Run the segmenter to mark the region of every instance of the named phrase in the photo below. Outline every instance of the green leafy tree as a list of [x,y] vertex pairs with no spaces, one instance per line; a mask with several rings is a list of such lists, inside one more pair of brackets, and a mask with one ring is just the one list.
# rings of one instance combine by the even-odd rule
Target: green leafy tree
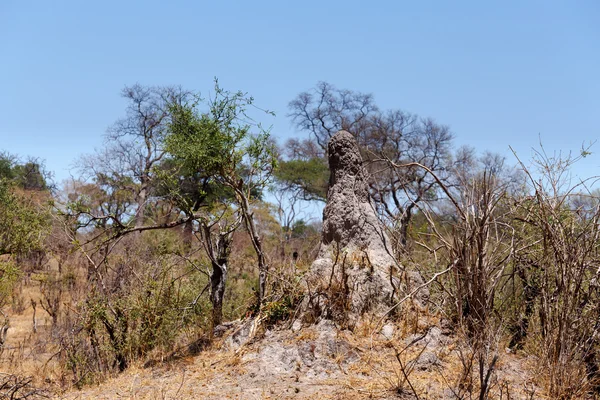
[[15,175],[14,170],[14,166],[16,165],[17,159],[15,156],[7,152],[0,152],[0,179],[10,180],[14,179]]
[[[109,168],[98,169],[98,163],[91,168],[96,185],[90,188],[83,187],[87,194],[71,198],[71,212],[83,226],[101,230],[93,235],[94,240],[106,244],[129,233],[173,228],[184,225],[185,238],[192,239],[194,231],[201,242],[212,265],[210,277],[210,299],[213,306],[213,325],[221,324],[223,299],[227,274],[228,261],[233,234],[243,222],[246,227],[257,255],[260,274],[259,296],[264,296],[267,262],[260,235],[252,214],[254,202],[260,200],[263,189],[268,183],[276,163],[275,147],[266,131],[262,130],[256,136],[249,131],[253,125],[248,123],[247,109],[252,105],[252,99],[240,92],[232,94],[216,86],[215,97],[208,102],[208,111],[199,112],[200,98],[173,96],[161,121],[167,121],[160,135],[160,153],[146,174],[152,179],[144,195],[145,210],[153,209],[148,205],[163,206],[170,210],[161,218],[145,211],[143,225],[140,217],[139,195],[127,196],[129,185],[136,191],[141,181],[136,174]],[[136,211],[135,217],[129,212],[131,208]],[[121,165],[118,156],[114,161]]]
[[[268,264],[261,237],[253,216],[252,205],[269,182],[277,164],[276,150],[268,131],[262,129],[260,125],[252,123],[248,111],[253,105],[253,98],[242,92],[233,93],[223,90],[215,81],[215,95],[209,102],[208,111],[199,111],[197,102],[193,104],[173,104],[172,109],[172,121],[166,141],[166,149],[173,159],[188,171],[195,171],[209,178],[216,184],[228,189],[233,193],[234,205],[248,232],[257,257],[259,272],[259,301],[264,298],[268,268]],[[258,129],[259,133],[255,134],[251,132],[253,127]]]
[[13,254],[13,255],[24,254],[30,251],[40,249],[43,245],[43,239],[48,227],[49,217],[48,213],[42,209],[28,196],[17,188],[14,183],[6,180],[0,179],[0,255]]
[[32,159],[22,164],[19,164],[14,167],[14,172],[17,183],[20,187],[26,190],[35,190],[42,191],[48,189],[47,179],[47,175],[42,164],[38,160]]
[[7,152],[0,152],[0,179],[4,179],[12,182],[22,189],[27,190],[32,190],[43,191],[49,189],[48,181],[51,174],[46,170],[43,162],[36,158],[30,157],[24,163],[18,157]]
[[[49,214],[46,209],[35,202],[33,197],[18,187],[15,181],[0,177],[0,256],[15,255],[22,255],[43,248],[44,238],[49,228]],[[20,270],[12,258],[3,256],[0,260],[0,309],[12,291],[13,285],[17,282],[20,275]]]
[[282,160],[275,175],[277,179],[286,191],[290,192],[296,197],[303,200],[316,200],[326,202],[329,174],[329,169],[325,163],[323,158],[313,158],[305,159],[294,159]]

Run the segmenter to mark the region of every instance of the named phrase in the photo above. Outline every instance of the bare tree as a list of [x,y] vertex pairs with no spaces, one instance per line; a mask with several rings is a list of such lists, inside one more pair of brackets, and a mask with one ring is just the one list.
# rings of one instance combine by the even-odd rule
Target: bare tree
[[[519,246],[514,253],[518,261],[516,272],[522,287],[522,295],[516,294],[516,301],[522,301],[523,305],[517,309],[518,317],[511,344],[516,347],[533,333],[538,345],[538,355],[548,387],[549,394],[554,398],[583,398],[591,392],[600,393],[600,360],[598,356],[600,328],[600,295],[598,280],[600,268],[600,213],[599,200],[589,188],[598,178],[593,178],[573,183],[570,171],[571,166],[586,155],[587,149],[583,149],[580,156],[547,154],[543,146],[533,154],[533,170],[520,163],[527,178],[529,193],[518,200],[514,225],[520,234]],[[584,195],[589,200],[582,202]]]
[[153,189],[154,169],[163,158],[165,154],[163,143],[170,118],[170,104],[181,104],[188,101],[194,96],[180,87],[147,87],[137,84],[123,89],[122,95],[128,102],[126,116],[118,120],[109,128],[105,137],[105,147],[94,155],[83,157],[78,164],[78,168],[85,178],[90,178],[107,192],[125,191],[129,192],[135,206],[128,211],[135,212],[135,226],[144,226],[147,203]]
[[326,152],[328,140],[338,131],[342,129],[359,136],[357,133],[363,131],[365,127],[370,125],[369,119],[378,113],[378,109],[374,102],[372,95],[343,89],[341,90],[326,82],[319,82],[314,90],[300,93],[296,98],[289,103],[290,111],[289,115],[298,127],[309,132],[321,148]]
[[[440,125],[431,119],[420,119],[416,116],[398,111],[393,111],[376,119],[372,129],[365,133],[366,157],[371,175],[370,184],[371,193],[380,213],[392,228],[391,230],[394,249],[398,252],[407,245],[408,228],[417,205],[422,202],[432,202],[438,199],[438,182],[422,169],[411,164],[416,163],[425,166],[437,175],[441,182],[448,184],[449,171],[451,164],[451,151],[452,135],[447,126]],[[402,167],[392,168],[382,159],[391,160]]]
[[510,226],[512,211],[508,190],[510,181],[503,179],[500,168],[495,168],[485,163],[485,158],[472,170],[465,170],[466,174],[457,175],[458,184],[454,186],[447,185],[432,171],[423,165],[414,163],[410,165],[421,169],[432,177],[439,185],[452,211],[446,215],[439,215],[440,208],[425,204],[418,206],[429,222],[430,233],[425,236],[434,238],[432,247],[420,244],[435,255],[435,259],[443,263],[451,275],[450,282],[442,283],[443,291],[450,295],[452,315],[458,327],[462,328],[466,334],[467,352],[461,355],[463,370],[459,387],[472,387],[475,362],[479,387],[479,400],[488,398],[491,377],[498,360],[498,333],[501,329],[501,321],[494,317],[498,293],[505,278],[505,274],[511,265],[514,252],[514,229]]

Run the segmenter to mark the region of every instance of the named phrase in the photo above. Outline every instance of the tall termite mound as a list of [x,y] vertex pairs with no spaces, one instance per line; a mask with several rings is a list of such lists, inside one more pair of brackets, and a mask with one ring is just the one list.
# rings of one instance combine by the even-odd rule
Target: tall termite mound
[[406,281],[412,285],[423,282],[417,273],[404,273],[402,266],[392,256],[389,240],[377,216],[368,191],[367,177],[358,146],[354,137],[348,131],[339,131],[330,140],[328,145],[329,167],[331,172],[326,206],[323,213],[323,233],[318,258],[311,266],[306,278],[308,294],[307,310],[309,315],[331,319],[341,323],[353,324],[362,315],[367,312],[381,313],[389,307],[400,290],[401,276],[407,277]]

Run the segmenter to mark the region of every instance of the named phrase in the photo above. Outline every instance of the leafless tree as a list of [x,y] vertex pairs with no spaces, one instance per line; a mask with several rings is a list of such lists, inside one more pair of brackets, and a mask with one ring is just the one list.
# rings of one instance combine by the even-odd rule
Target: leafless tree
[[[399,251],[406,246],[410,222],[418,204],[422,202],[431,202],[437,200],[439,189],[438,182],[424,170],[410,163],[417,163],[436,173],[441,182],[448,184],[449,174],[452,162],[451,155],[452,135],[447,126],[440,125],[431,119],[420,119],[413,115],[395,111],[379,117],[371,130],[365,133],[364,142],[367,150],[365,158],[368,164],[371,175],[370,184],[371,193],[380,213],[392,228],[391,232],[395,250]],[[385,160],[391,160],[402,167],[391,168]]]
[[426,173],[439,185],[443,200],[450,207],[437,207],[430,203],[422,203],[418,207],[428,221],[429,231],[426,235],[429,239],[418,243],[435,256],[435,260],[444,265],[444,271],[450,271],[451,280],[443,282],[437,281],[452,301],[451,314],[457,326],[464,330],[467,350],[462,356],[463,372],[459,385],[472,386],[473,372],[477,371],[480,399],[487,399],[490,386],[490,380],[498,359],[498,333],[501,328],[500,321],[494,317],[498,292],[511,265],[514,252],[514,230],[510,225],[513,208],[508,194],[511,180],[503,179],[501,166],[489,161],[490,157],[483,157],[469,169],[454,174],[455,183],[445,182],[426,166],[418,163],[399,165],[389,161],[391,168],[416,167]]
[[163,158],[165,154],[163,143],[170,118],[169,106],[174,103],[184,103],[193,97],[192,93],[179,87],[148,87],[137,84],[123,88],[122,95],[128,102],[125,117],[118,120],[109,128],[105,137],[105,147],[93,155],[83,157],[77,165],[84,178],[91,179],[107,193],[129,192],[133,206],[128,211],[135,212],[135,226],[144,226],[147,203],[152,191],[154,168]]
[[355,134],[363,130],[365,126],[370,125],[369,119],[378,113],[378,109],[374,102],[372,95],[348,90],[341,90],[326,82],[319,82],[314,90],[300,93],[296,98],[289,103],[290,111],[289,115],[297,126],[311,134],[321,148],[326,152],[328,140],[339,130],[343,129]]
[[0,373],[0,400],[6,400],[45,399],[51,397],[49,391],[35,387],[32,383],[33,381],[33,377],[25,377],[8,373]]

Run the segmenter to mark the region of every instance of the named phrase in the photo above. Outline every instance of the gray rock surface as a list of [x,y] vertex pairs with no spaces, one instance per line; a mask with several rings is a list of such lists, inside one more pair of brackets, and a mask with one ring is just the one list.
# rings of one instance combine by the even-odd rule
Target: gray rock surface
[[252,362],[256,365],[255,374],[259,377],[267,378],[275,374],[302,374],[306,377],[314,377],[325,378],[359,360],[359,356],[349,343],[344,339],[331,321],[323,320],[313,327],[316,336],[310,339],[297,341],[294,345],[276,339],[281,336],[280,332],[267,332],[266,337],[257,352],[244,355],[243,362]]
[[249,318],[243,321],[235,321],[228,329],[233,328],[233,332],[226,338],[225,343],[225,348],[232,350],[236,350],[250,342],[255,336],[258,325],[258,320],[255,318]]

